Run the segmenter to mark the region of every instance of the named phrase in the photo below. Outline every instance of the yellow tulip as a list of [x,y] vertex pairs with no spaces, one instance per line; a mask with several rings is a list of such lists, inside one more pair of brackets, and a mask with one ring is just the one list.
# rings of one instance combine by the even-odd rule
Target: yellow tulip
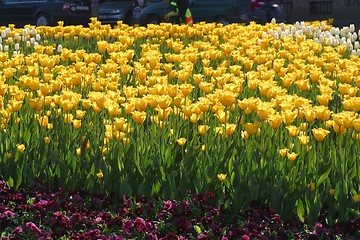
[[105,175],[101,172],[99,172],[95,175],[100,179],[102,179],[104,176]]
[[24,152],[25,148],[26,148],[24,144],[16,144],[17,150],[17,151],[21,153]]
[[229,107],[230,106],[234,103],[236,99],[236,95],[233,93],[229,91],[224,91],[226,92],[222,92],[219,96],[219,100],[221,104],[225,107]]
[[108,42],[106,41],[97,41],[97,44],[98,50],[100,54],[105,53],[106,49],[107,51]]
[[304,113],[306,121],[310,123],[313,122],[316,116],[315,111],[312,109],[309,108],[305,110]]
[[310,138],[311,137],[304,135],[306,134],[301,134],[298,136],[300,144],[303,145],[308,145]]
[[76,117],[77,119],[81,119],[85,116],[86,112],[87,111],[77,110],[76,111]]
[[45,128],[47,127],[49,123],[48,118],[48,116],[44,115],[46,116],[42,116],[38,118],[38,121],[41,127]]
[[179,145],[180,146],[184,146],[187,140],[186,138],[179,138],[177,141],[177,142]]
[[353,124],[353,128],[354,126],[355,131],[360,132],[360,118],[356,118],[358,119],[354,119]]
[[167,88],[168,95],[172,98],[175,98],[176,95],[177,97],[179,89],[179,85],[175,84],[177,85],[168,85]]
[[353,200],[356,204],[357,203],[360,201],[360,194],[356,194],[353,196]]
[[210,127],[207,125],[198,125],[198,131],[200,135],[204,135],[209,129]]
[[314,182],[310,182],[312,183],[308,184],[308,188],[312,191],[314,191],[316,188],[316,184]]
[[287,156],[289,149],[285,148],[281,149],[279,151],[280,156],[285,158]]
[[297,116],[297,112],[296,111],[286,110],[283,114],[284,118],[283,119],[285,124],[290,124],[294,121]]
[[77,119],[73,119],[72,122],[74,128],[77,129],[81,127],[81,120]]
[[298,135],[298,134],[300,130],[297,126],[291,125],[290,126],[286,126],[286,127],[288,131],[290,136],[294,137],[294,136]]
[[227,175],[228,174],[224,174],[220,173],[222,174],[217,174],[217,177],[220,182],[224,181],[226,179]]
[[248,135],[250,136],[254,135],[257,131],[258,127],[258,123],[246,123],[245,122],[244,127]]
[[229,124],[229,123],[225,125],[225,133],[227,137],[232,135],[236,129],[237,125],[235,124]]
[[316,140],[316,141],[321,142],[323,141],[326,136],[327,135],[331,132],[327,130],[322,128],[313,128],[312,131],[313,135]]
[[162,95],[164,96],[160,96],[158,99],[158,105],[161,109],[165,109],[169,107],[171,105],[172,101],[171,97],[167,95]]
[[280,115],[276,114],[276,115],[269,116],[268,121],[269,124],[271,128],[276,129],[278,129],[280,127],[282,118]]
[[291,153],[287,152],[286,156],[288,160],[293,161],[295,160],[298,155],[299,154],[297,154],[294,152]]
[[335,121],[332,126],[334,130],[337,134],[342,135],[346,130],[346,128],[342,125],[338,125]]
[[247,139],[249,138],[249,135],[247,131],[241,131],[241,134],[240,134],[242,138],[246,140]]
[[45,139],[44,140],[45,144],[49,144],[51,140],[51,138],[47,136],[43,138]]
[[190,84],[182,84],[181,86],[180,84],[180,89],[184,96],[188,96],[192,91],[194,87],[195,86],[193,86]]
[[216,116],[220,123],[225,124],[229,118],[230,116],[230,112],[228,111],[220,110],[216,112],[215,116]]
[[146,112],[134,111],[133,114],[133,119],[135,122],[135,123],[139,124],[143,124],[146,119]]

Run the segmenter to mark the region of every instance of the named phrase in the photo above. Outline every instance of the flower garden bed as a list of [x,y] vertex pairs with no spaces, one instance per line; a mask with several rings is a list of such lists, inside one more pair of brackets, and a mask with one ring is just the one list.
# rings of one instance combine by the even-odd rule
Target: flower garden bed
[[0,27],[0,145],[1,213],[3,237],[102,238],[233,238],[355,238],[359,235],[358,224],[360,197],[360,166],[358,162],[360,131],[360,53],[359,34],[353,25],[339,29],[325,22],[270,23],[263,25],[200,23],[190,26],[165,23],[144,27],[127,25],[120,22],[115,26],[103,25],[95,17],[88,26],[71,26],[39,27],[29,26],[19,29],[12,25]]
[[187,198],[180,200],[165,200],[158,197],[125,197],[115,201],[112,197],[81,191],[69,191],[62,188],[52,188],[39,181],[35,186],[19,189],[15,191],[6,187],[5,181],[0,181],[0,230],[2,239],[100,239],[239,239],[354,239],[360,236],[359,230],[360,219],[355,219],[351,221],[337,224],[330,226],[320,221],[313,226],[309,226],[298,219],[282,219],[272,208],[260,206],[256,201],[251,204],[251,208],[239,212],[235,217],[225,209],[215,198],[212,192],[201,194],[190,194]]

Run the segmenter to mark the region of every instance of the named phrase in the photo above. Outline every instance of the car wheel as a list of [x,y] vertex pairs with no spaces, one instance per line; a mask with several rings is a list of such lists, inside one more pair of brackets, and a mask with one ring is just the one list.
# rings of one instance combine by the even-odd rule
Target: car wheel
[[39,26],[49,26],[51,22],[50,21],[50,17],[48,15],[44,14],[39,14],[36,18],[36,25]]
[[221,17],[218,17],[214,20],[218,23],[220,23],[224,25],[228,25],[229,24],[229,20],[225,17],[223,16],[219,16]]
[[160,18],[154,15],[151,15],[147,17],[146,20],[146,24],[158,24],[162,21],[159,19]]

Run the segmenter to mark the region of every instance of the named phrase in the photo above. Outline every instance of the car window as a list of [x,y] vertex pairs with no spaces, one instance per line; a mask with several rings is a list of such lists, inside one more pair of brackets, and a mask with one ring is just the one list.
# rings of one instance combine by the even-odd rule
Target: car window
[[13,3],[20,2],[20,0],[4,0],[0,2],[4,3],[2,4],[9,3]]

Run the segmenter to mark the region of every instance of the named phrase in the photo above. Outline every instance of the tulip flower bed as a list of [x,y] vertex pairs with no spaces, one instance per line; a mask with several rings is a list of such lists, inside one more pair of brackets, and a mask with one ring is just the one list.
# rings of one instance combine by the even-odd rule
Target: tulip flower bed
[[[236,24],[197,23],[192,26],[165,24],[143,27],[129,26],[120,22],[117,26],[103,25],[94,18],[88,27],[72,26],[40,27],[26,26],[20,29],[13,26],[1,27],[0,50],[0,176],[12,190],[34,185],[38,179],[53,187],[64,187],[69,190],[77,189],[113,197],[118,202],[125,196],[153,196],[178,202],[189,198],[189,194],[204,194],[210,191],[216,200],[213,206],[221,206],[233,221],[255,201],[261,206],[269,206],[284,219],[296,218],[312,227],[321,218],[329,226],[356,219],[359,215],[360,185],[359,162],[360,112],[360,49],[358,37],[353,25],[341,29],[333,27],[326,22],[303,22],[292,25],[271,23],[264,25],[251,24],[247,26]],[[159,209],[163,202],[155,200]]]

